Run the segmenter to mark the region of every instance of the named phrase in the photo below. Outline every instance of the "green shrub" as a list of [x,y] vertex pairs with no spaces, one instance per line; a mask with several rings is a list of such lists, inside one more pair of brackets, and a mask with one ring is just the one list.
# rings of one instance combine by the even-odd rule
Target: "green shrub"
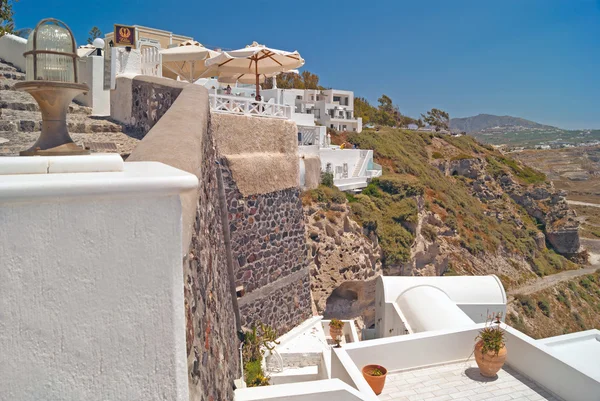
[[585,322],[584,321],[580,314],[577,312],[573,312],[573,314],[572,314],[575,321],[580,327],[580,328],[585,330],[586,328]]
[[432,154],[432,158],[435,159],[442,159],[444,158],[443,154],[437,151],[434,151]]
[[584,278],[580,280],[580,282],[581,286],[585,288],[586,290],[590,290],[592,287],[592,283],[589,278],[585,277]]
[[524,295],[519,294],[515,295],[515,300],[519,303],[523,310],[526,316],[530,317],[531,318],[535,316],[536,308],[536,307],[535,303],[531,297]]
[[383,191],[392,195],[400,194],[403,197],[422,195],[424,191],[423,185],[413,179],[411,180],[406,179],[401,176],[391,176],[387,177],[383,177],[372,181],[374,184],[379,186]]
[[570,309],[571,307],[571,303],[566,293],[561,288],[558,293],[556,297],[557,297],[557,300],[566,306]]
[[465,154],[466,153],[461,153],[451,158],[452,161],[463,160],[468,159],[472,159],[474,158],[473,155]]
[[321,173],[321,185],[325,185],[326,187],[333,188],[333,174],[332,172],[324,171],[322,172]]
[[434,242],[437,238],[437,232],[434,227],[428,224],[424,224],[422,227],[421,233],[425,239],[426,239],[431,242]]
[[537,304],[539,308],[545,316],[549,317],[550,315],[550,307],[549,303],[545,300],[539,300]]

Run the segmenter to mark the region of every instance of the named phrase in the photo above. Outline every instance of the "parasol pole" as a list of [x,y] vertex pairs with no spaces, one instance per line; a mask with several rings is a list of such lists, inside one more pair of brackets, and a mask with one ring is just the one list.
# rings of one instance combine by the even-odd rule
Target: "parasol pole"
[[259,95],[259,88],[260,90],[259,82],[258,65],[257,59],[255,57],[255,66],[256,84],[256,88],[257,98]]

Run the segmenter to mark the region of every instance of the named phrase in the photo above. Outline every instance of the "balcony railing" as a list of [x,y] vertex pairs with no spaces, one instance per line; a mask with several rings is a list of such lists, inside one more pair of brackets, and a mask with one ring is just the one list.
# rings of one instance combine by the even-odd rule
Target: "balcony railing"
[[227,95],[213,94],[209,94],[210,107],[212,112],[264,117],[286,119],[291,119],[291,107],[286,105],[279,104],[272,102],[268,102],[256,101],[254,98]]

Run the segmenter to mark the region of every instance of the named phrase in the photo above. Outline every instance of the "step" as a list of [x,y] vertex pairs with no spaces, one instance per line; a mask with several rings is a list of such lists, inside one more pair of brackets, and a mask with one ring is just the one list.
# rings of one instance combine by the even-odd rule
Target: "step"
[[0,71],[0,80],[8,79],[20,81],[24,81],[25,79],[25,74],[15,71]]
[[[74,142],[81,146],[85,143],[101,144],[114,143],[118,152],[123,156],[128,156],[140,141],[123,133],[105,132],[98,132],[96,133],[69,133]],[[20,151],[27,149],[32,146],[38,138],[40,134],[39,132],[30,132],[20,133],[0,131],[0,156],[14,156],[18,155]],[[99,152],[112,152],[105,147]]]
[[11,90],[9,91],[15,90],[14,87],[16,83],[22,82],[22,80],[6,79],[1,79],[0,82],[0,90]]
[[281,372],[269,372],[270,380],[271,385],[291,383],[304,382],[310,381],[319,380],[319,370],[318,366],[313,365],[299,368],[286,368]]
[[[8,109],[26,111],[39,111],[38,105],[31,95],[29,93],[25,92],[9,90],[0,90],[0,109]],[[93,110],[89,107],[80,105],[72,102],[69,108],[69,114],[79,114],[90,115]]]
[[0,58],[0,71],[4,71],[23,72],[16,67],[11,64],[12,63],[7,62]]
[[[32,132],[41,130],[41,113],[37,111],[21,110],[17,110],[6,108],[1,110],[2,112],[0,120],[0,131]],[[67,126],[69,131],[85,133],[102,132],[122,132],[123,129],[121,125],[114,123],[103,118],[93,117],[82,114],[67,114]]]
[[0,62],[0,71],[17,72],[19,72],[17,68],[8,64],[6,64],[2,62]]

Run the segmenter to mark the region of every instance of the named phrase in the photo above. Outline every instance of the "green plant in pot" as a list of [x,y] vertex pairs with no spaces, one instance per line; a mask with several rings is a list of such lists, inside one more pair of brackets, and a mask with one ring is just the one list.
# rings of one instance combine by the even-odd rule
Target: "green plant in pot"
[[387,375],[387,369],[382,366],[378,365],[367,365],[362,368],[362,372],[363,376],[376,395],[380,395],[383,390],[385,384],[385,380]]
[[329,326],[329,330],[330,336],[335,343],[336,343],[336,347],[340,348],[341,337],[343,334],[343,329],[344,323],[340,320],[334,318],[330,320]]
[[504,340],[505,332],[501,327],[501,315],[499,314],[494,318],[489,320],[489,324],[484,327],[476,338],[477,342],[475,345],[474,353],[476,362],[480,370],[481,375],[485,377],[495,377],[506,361],[507,351]]

